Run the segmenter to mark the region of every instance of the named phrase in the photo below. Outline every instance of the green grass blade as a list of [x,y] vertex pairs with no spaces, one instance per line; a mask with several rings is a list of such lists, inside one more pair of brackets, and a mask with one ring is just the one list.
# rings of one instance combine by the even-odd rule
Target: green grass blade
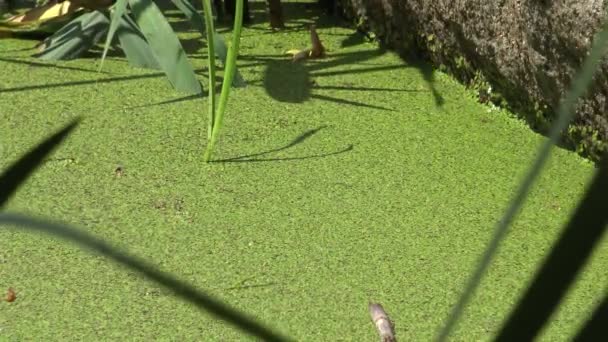
[[[171,0],[174,4],[189,20],[192,26],[199,31],[201,35],[206,36],[205,24],[203,19],[189,1],[183,0]],[[209,45],[214,45],[215,53],[225,66],[226,65],[227,53],[227,47],[223,37],[215,32],[215,30],[210,30],[214,33],[213,40],[208,39],[208,42],[213,42]],[[234,79],[231,86],[238,87],[245,87],[246,83],[237,68]],[[207,20],[205,17],[205,23]]]
[[549,137],[539,149],[538,156],[529,170],[505,213],[496,226],[493,237],[481,258],[475,271],[467,283],[464,292],[450,314],[448,321],[439,334],[438,341],[445,341],[475,290],[498,248],[500,242],[506,234],[509,225],[519,210],[528,194],[532,185],[550,156],[551,148],[559,139],[563,130],[565,130],[575,114],[574,110],[578,98],[584,95],[592,81],[593,76],[599,65],[608,44],[608,21],[600,33],[596,34],[590,53],[585,59],[581,69],[573,79],[571,87],[559,107],[557,113],[557,119],[550,131]]
[[215,117],[215,97],[216,91],[215,87],[216,83],[216,69],[215,62],[214,39],[215,30],[214,29],[211,5],[211,0],[203,0],[204,16],[207,29],[206,31],[208,44],[208,55],[209,77],[209,91],[208,126],[208,141],[211,140]]
[[287,339],[246,315],[228,306],[186,283],[177,279],[170,274],[160,271],[152,264],[122,251],[104,241],[89,234],[82,230],[63,224],[47,222],[22,215],[14,214],[0,214],[0,224],[9,225],[15,225],[21,228],[45,233],[65,239],[102,255],[123,266],[141,273],[150,279],[166,287],[176,296],[204,310],[250,334],[264,341],[287,341]]
[[104,45],[104,49],[102,55],[98,71],[100,72],[102,70],[104,61],[106,57],[109,48],[119,24],[120,19],[122,18],[126,11],[127,5],[127,0],[117,0],[114,6],[113,10],[111,10],[111,16],[109,29],[106,37],[106,41]]
[[133,17],[154,53],[159,64],[173,86],[178,91],[193,94],[199,94],[203,92],[200,83],[197,79],[192,66],[176,35],[160,10],[152,0],[129,0],[129,4],[132,10]]
[[231,84],[235,73],[236,65],[236,58],[238,54],[243,15],[243,0],[236,0],[236,6],[234,24],[231,46],[228,52],[227,61],[218,108],[215,118],[212,135],[204,154],[203,158],[205,162],[209,162],[211,158],[215,145],[219,137],[219,133],[222,127],[224,114],[229,96]]

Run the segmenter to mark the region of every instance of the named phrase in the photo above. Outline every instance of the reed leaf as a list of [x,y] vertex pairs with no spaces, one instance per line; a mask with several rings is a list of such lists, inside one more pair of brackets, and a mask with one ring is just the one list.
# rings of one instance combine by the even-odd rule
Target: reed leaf
[[523,204],[531,188],[549,157],[552,148],[558,141],[562,133],[567,127],[575,113],[574,109],[578,98],[584,95],[593,80],[593,76],[597,69],[608,45],[608,21],[605,21],[603,28],[595,37],[590,53],[586,57],[580,70],[573,78],[570,89],[559,106],[557,112],[557,119],[550,130],[549,137],[540,147],[537,156],[519,187],[515,195],[500,221],[496,225],[492,239],[481,257],[476,269],[467,282],[464,292],[451,312],[447,322],[438,334],[438,341],[444,341],[455,326],[458,319],[480,282],[498,248],[500,242],[506,234],[509,225]]
[[10,166],[5,172],[0,175],[0,209],[6,204],[8,200],[27,179],[43,162],[46,157],[65,139],[78,124],[81,119],[76,119],[57,132],[46,139],[44,141],[24,155]]
[[21,228],[44,233],[70,241],[104,256],[117,263],[130,269],[141,273],[153,281],[166,287],[176,296],[196,306],[237,327],[247,333],[265,341],[287,341],[287,339],[246,315],[228,306],[186,283],[165,272],[160,271],[150,263],[120,250],[106,242],[83,231],[65,224],[48,222],[17,214],[0,213],[0,224],[17,226]]
[[134,19],[154,53],[157,60],[161,68],[165,73],[173,86],[177,91],[193,94],[199,94],[203,92],[200,83],[197,79],[192,66],[176,35],[160,10],[152,0],[128,0],[131,8]]
[[523,296],[516,307],[512,311],[495,340],[497,342],[520,341],[534,341],[543,327],[548,321],[573,284],[595,249],[599,244],[607,229],[608,219],[608,211],[605,210],[608,199],[608,160],[604,155],[592,181],[574,213],[546,258]]
[[77,58],[93,46],[99,42],[108,29],[109,21],[105,15],[98,11],[86,13],[79,16],[64,26],[43,42],[45,49],[41,52],[33,55],[44,60],[67,60]]
[[243,15],[243,0],[237,0],[235,13],[234,26],[231,45],[228,51],[227,64],[225,69],[223,82],[217,112],[214,118],[213,129],[212,134],[204,154],[203,158],[205,162],[209,162],[211,158],[215,145],[219,137],[219,133],[223,123],[224,114],[229,96],[230,88],[236,69],[236,58],[238,54]]
[[120,46],[124,52],[127,59],[130,65],[137,67],[155,69],[161,69],[153,51],[147,42],[145,38],[131,17],[126,14],[119,19],[119,25],[116,34],[120,42]]
[[111,43],[114,37],[114,35],[119,25],[119,23],[123,16],[126,12],[127,4],[128,4],[127,0],[117,0],[114,6],[113,10],[111,10],[111,16],[109,28],[101,59],[100,64],[98,71],[102,71],[104,61]]
[[208,45],[208,57],[209,79],[209,86],[208,93],[209,91],[208,123],[208,141],[211,140],[215,119],[215,114],[216,88],[215,90],[216,78],[215,53],[214,48],[214,34],[215,32],[213,22],[211,6],[211,0],[202,0],[203,4],[205,21],[207,30],[206,30]]
[[[204,22],[200,14],[196,10],[188,0],[172,0],[173,4],[188,18],[192,26],[200,32],[202,36],[206,36],[205,22],[207,22],[207,18]],[[224,66],[226,65],[227,53],[227,47],[224,38],[213,30],[210,31],[213,32],[213,40],[207,38],[209,45],[213,47],[215,54],[222,62]],[[237,68],[235,72],[235,76],[231,86],[235,87],[245,87],[246,83]],[[204,12],[208,12],[205,8]]]

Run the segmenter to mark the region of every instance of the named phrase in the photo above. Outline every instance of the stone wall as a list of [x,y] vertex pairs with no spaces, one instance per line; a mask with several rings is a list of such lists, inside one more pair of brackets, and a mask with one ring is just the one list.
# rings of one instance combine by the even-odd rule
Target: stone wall
[[[594,34],[599,31],[606,15],[607,4],[602,0],[395,0],[340,0],[344,14],[361,28],[373,32],[382,42],[400,51],[424,56],[436,66],[449,72],[468,85],[478,88],[482,100],[487,98],[508,106],[526,118],[532,127],[542,132],[546,130],[575,72],[579,68],[591,45]],[[608,139],[608,63],[604,62],[586,98],[579,102],[576,118],[565,138],[582,153],[596,158],[607,145]],[[492,93],[487,93],[491,85]]]

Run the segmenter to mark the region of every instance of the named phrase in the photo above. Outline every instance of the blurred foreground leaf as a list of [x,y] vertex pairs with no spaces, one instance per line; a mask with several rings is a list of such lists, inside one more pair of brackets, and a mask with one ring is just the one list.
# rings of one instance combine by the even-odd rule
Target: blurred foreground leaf
[[572,79],[570,88],[557,110],[557,118],[550,130],[549,137],[540,147],[536,158],[531,165],[527,174],[521,183],[503,216],[496,224],[493,236],[482,256],[474,272],[469,279],[461,296],[449,316],[447,322],[439,333],[437,341],[445,341],[457,321],[481,280],[499,246],[500,241],[504,238],[511,222],[519,211],[536,179],[541,172],[550,155],[551,149],[558,142],[563,131],[567,128],[575,113],[574,109],[578,99],[584,95],[589,87],[608,46],[608,21],[605,21],[601,31],[595,35],[592,46],[580,69]]
[[102,240],[87,233],[64,224],[53,223],[17,214],[0,213],[0,228],[4,225],[15,225],[22,229],[41,232],[62,238],[92,251],[100,254],[121,265],[141,273],[150,279],[166,287],[178,297],[196,306],[237,327],[243,331],[264,341],[286,341],[287,339],[244,314],[228,306],[186,283],[177,279],[173,275],[160,271],[149,262],[128,254]]
[[49,137],[44,141],[24,155],[7,169],[0,177],[0,209],[6,204],[8,200],[36,169],[42,164],[44,159],[60,144],[79,123],[79,118],[72,122],[56,133]]

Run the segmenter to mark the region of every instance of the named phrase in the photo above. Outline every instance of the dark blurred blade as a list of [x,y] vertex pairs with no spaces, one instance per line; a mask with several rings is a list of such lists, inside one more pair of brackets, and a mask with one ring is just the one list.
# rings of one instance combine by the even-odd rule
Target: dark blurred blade
[[78,124],[81,119],[78,118],[58,132],[48,138],[43,142],[23,156],[6,170],[0,177],[0,209],[6,204],[8,200],[25,181],[32,172],[39,167],[45,157],[50,154],[55,147],[59,145]]
[[552,250],[523,297],[506,322],[495,341],[533,341],[575,280],[577,275],[605,233],[608,220],[608,211],[605,206],[608,201],[608,158],[604,157],[596,174],[584,197]]

